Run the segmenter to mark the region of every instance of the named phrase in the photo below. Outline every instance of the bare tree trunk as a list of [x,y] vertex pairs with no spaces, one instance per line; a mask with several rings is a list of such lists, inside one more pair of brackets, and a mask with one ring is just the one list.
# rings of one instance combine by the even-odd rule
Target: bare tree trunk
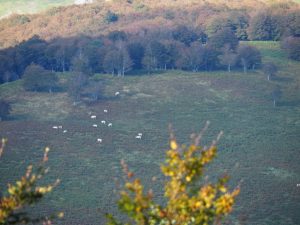
[[228,70],[229,74],[231,71],[231,66],[232,65],[228,64]]

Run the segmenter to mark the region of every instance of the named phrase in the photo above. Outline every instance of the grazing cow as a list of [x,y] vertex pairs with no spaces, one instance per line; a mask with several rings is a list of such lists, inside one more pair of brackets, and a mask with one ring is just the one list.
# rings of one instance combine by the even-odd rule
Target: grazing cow
[[106,109],[104,109],[104,113],[107,113],[109,111]]
[[106,121],[104,120],[101,121],[102,124],[106,124]]
[[99,126],[96,124],[91,125],[96,128]]
[[91,118],[92,119],[96,119],[96,115],[92,115]]
[[102,143],[102,139],[100,137],[99,139],[98,137],[97,142]]
[[110,123],[109,122],[108,127],[112,127],[112,123]]

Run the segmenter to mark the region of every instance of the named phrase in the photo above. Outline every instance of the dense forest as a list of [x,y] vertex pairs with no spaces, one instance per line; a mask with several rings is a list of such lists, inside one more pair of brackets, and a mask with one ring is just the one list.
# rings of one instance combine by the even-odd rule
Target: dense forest
[[297,4],[290,2],[280,2],[269,5],[263,5],[259,11],[254,11],[251,5],[241,2],[235,5],[233,0],[229,5],[188,1],[180,4],[175,1],[165,2],[169,7],[163,7],[156,2],[122,1],[112,1],[110,2],[98,2],[93,4],[54,8],[44,13],[37,15],[15,15],[0,21],[0,42],[3,48],[0,53],[1,61],[0,70],[1,82],[13,81],[22,77],[26,67],[33,63],[41,66],[47,70],[64,72],[70,70],[83,72],[87,75],[98,73],[108,73],[121,76],[133,70],[143,70],[149,73],[159,70],[176,69],[191,71],[207,71],[225,69],[229,72],[233,69],[242,69],[245,73],[249,69],[254,69],[261,66],[261,57],[259,51],[252,46],[248,46],[246,41],[253,40],[281,41],[283,49],[287,51],[289,57],[296,60],[300,60],[300,10]]

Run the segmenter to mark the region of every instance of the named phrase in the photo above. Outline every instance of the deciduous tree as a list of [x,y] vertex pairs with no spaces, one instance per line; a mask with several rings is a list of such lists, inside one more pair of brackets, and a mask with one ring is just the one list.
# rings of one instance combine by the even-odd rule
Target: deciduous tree
[[261,56],[260,51],[256,48],[252,46],[246,45],[240,45],[237,51],[238,56],[238,61],[243,68],[244,73],[247,73],[248,69],[253,68],[251,69],[255,69],[255,67],[260,65],[261,63]]
[[45,91],[52,92],[53,88],[57,86],[58,78],[55,73],[46,70],[42,67],[38,65],[34,64],[32,64],[28,66],[24,72],[23,79],[23,85],[26,90],[33,91]]
[[278,68],[274,63],[270,62],[263,64],[263,67],[262,67],[264,74],[268,77],[266,78],[270,81],[274,76],[275,78],[276,73],[278,72]]
[[222,48],[222,53],[219,57],[220,63],[225,66],[227,67],[228,72],[231,72],[231,68],[236,65],[237,59],[237,54],[229,47],[231,46],[225,45],[223,49]]

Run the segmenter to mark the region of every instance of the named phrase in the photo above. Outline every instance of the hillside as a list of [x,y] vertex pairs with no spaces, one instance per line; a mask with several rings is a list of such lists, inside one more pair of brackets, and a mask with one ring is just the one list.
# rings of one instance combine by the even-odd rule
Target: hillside
[[[120,78],[99,74],[90,79],[102,80],[106,85],[104,93],[105,97],[93,104],[72,105],[72,101],[65,92],[48,93],[30,92],[24,91],[21,80],[0,85],[0,97],[9,100],[12,104],[12,114],[9,121],[1,122],[0,135],[9,138],[9,144],[1,162],[0,184],[5,184],[9,181],[18,178],[29,162],[39,160],[44,146],[51,146],[50,163],[51,171],[49,179],[60,178],[62,182],[49,197],[43,212],[64,211],[66,216],[59,224],[104,224],[104,212],[115,212],[114,177],[121,178],[119,161],[123,158],[142,180],[157,191],[164,182],[158,178],[157,183],[152,183],[150,178],[159,173],[158,166],[162,161],[168,138],[167,125],[172,123],[180,141],[187,141],[189,133],[200,130],[206,120],[210,120],[212,125],[204,139],[208,142],[222,129],[226,133],[221,141],[218,158],[211,168],[214,174],[222,174],[226,169],[231,176],[235,185],[242,179],[241,193],[233,216],[229,217],[229,224],[266,224],[271,225],[282,224],[299,225],[299,191],[295,184],[299,178],[299,140],[300,122],[299,117],[300,103],[299,86],[300,82],[298,74],[300,67],[299,62],[288,60],[280,48],[278,42],[250,42],[261,50],[264,62],[271,61],[277,64],[280,69],[277,79],[269,82],[260,70],[246,74],[238,72],[231,73],[219,71],[213,72],[194,73],[179,71],[169,71],[158,74]],[[283,89],[283,95],[278,103],[278,107],[273,106],[271,91],[278,85]],[[58,73],[62,86],[71,73]],[[66,133],[51,128],[55,125],[62,125]],[[139,140],[135,139],[135,134],[143,132],[143,138]],[[101,124],[101,119],[112,123],[112,127]],[[91,120],[89,111],[97,115],[97,120]],[[95,123],[99,123],[98,129],[91,126]],[[104,141],[100,144],[96,141],[99,137]],[[121,92],[119,96],[113,95],[117,91]],[[108,109],[107,115],[103,110]]]
[[[202,28],[206,26],[209,21],[213,19],[216,15],[227,14],[234,10],[241,13],[251,15],[257,8],[262,9],[269,7],[286,9],[295,10],[300,6],[292,1],[286,0],[269,1],[265,0],[239,1],[235,0],[225,1],[221,0],[215,1],[200,0],[176,1],[167,0],[162,2],[154,1],[126,1],[116,0],[114,1],[98,1],[92,4],[80,5],[74,5],[66,7],[53,8],[42,14],[28,15],[15,15],[0,21],[0,46],[7,47],[14,45],[35,35],[39,36],[43,39],[48,40],[59,37],[72,37],[80,35],[96,36],[106,34],[111,31],[116,30],[122,30],[132,33],[137,33],[143,30],[162,29],[169,29],[181,24],[196,28]],[[112,22],[108,22],[107,17],[109,12],[116,14],[119,20]],[[163,28],[159,25],[164,24]]]
[[178,143],[188,143],[191,132],[199,132],[208,119],[211,124],[201,143],[205,147],[221,130],[225,132],[218,146],[218,157],[209,167],[207,182],[214,181],[219,175],[230,174],[230,187],[241,185],[241,191],[233,211],[221,224],[300,225],[299,185],[300,177],[300,116],[300,1],[278,0],[96,0],[89,4],[71,4],[75,1],[22,1],[0,1],[0,13],[8,14],[10,8],[26,14],[14,14],[0,20],[0,137],[8,137],[8,143],[0,161],[0,190],[4,190],[7,183],[16,181],[24,172],[28,164],[39,161],[45,146],[50,147],[49,164],[51,170],[44,182],[51,182],[57,178],[61,179],[61,184],[34,208],[28,208],[29,216],[37,216],[64,211],[65,217],[54,224],[105,224],[105,213],[110,212],[118,216],[116,201],[119,184],[123,179],[120,160],[124,159],[128,165],[146,186],[154,190],[154,200],[162,201],[164,178],[160,177],[159,168],[169,144],[168,125],[172,123]]

